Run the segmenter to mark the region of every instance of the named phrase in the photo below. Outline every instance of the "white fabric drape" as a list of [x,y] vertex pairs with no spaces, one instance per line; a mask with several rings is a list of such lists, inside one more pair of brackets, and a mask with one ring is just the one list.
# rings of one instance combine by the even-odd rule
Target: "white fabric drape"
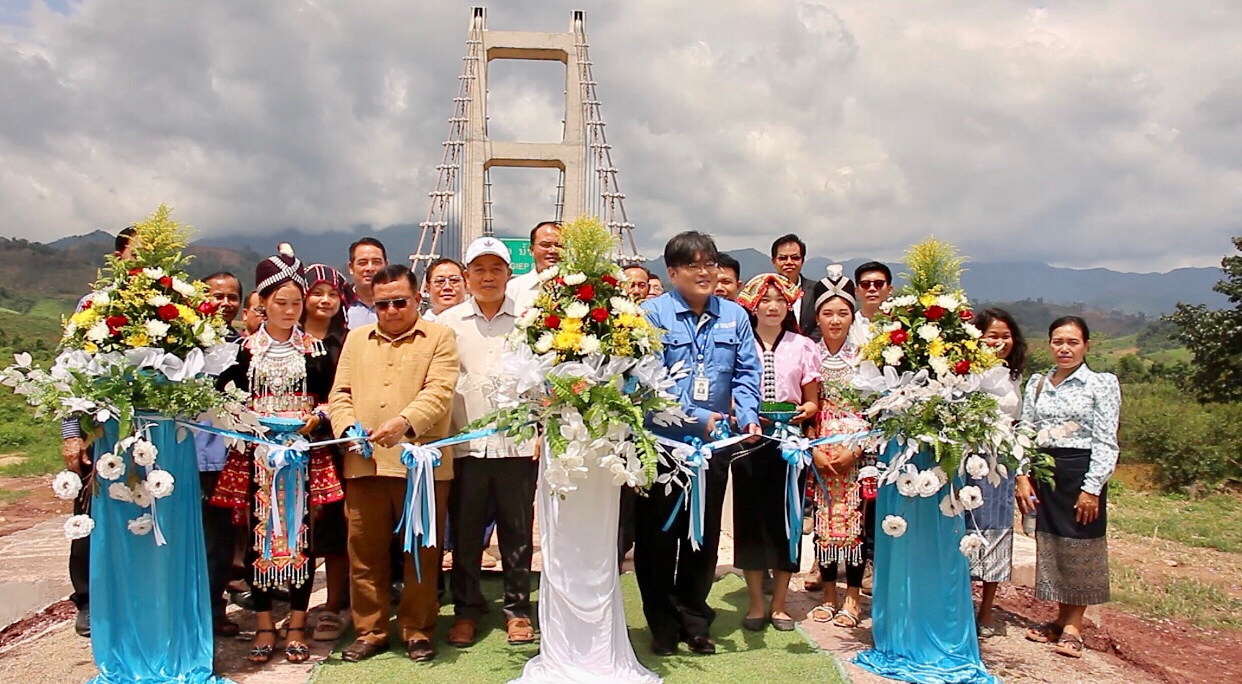
[[618,552],[619,486],[613,485],[607,472],[593,464],[587,477],[563,500],[549,490],[540,476],[537,499],[543,565],[539,595],[540,654],[527,663],[521,677],[512,681],[521,684],[659,684],[662,679],[639,663],[629,639],[618,572]]

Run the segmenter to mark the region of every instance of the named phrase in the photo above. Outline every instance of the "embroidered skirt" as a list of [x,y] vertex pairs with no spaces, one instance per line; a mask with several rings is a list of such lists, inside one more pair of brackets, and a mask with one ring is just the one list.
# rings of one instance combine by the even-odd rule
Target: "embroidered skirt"
[[1000,485],[994,486],[985,478],[969,480],[969,484],[980,487],[983,497],[983,504],[980,508],[966,513],[966,527],[968,531],[977,531],[986,541],[986,547],[980,555],[971,557],[970,568],[972,579],[987,582],[1007,582],[1011,580],[1012,568],[1012,549],[1014,536],[1015,478],[1002,478]]
[[1073,605],[1093,605],[1107,602],[1110,597],[1107,540],[1107,489],[1099,496],[1099,517],[1089,525],[1082,525],[1077,522],[1074,509],[1090,462],[1090,451],[1083,449],[1048,449],[1055,460],[1054,487],[1036,480],[1035,487],[1040,504],[1037,509],[1036,538],[1037,546],[1036,595],[1038,599]]

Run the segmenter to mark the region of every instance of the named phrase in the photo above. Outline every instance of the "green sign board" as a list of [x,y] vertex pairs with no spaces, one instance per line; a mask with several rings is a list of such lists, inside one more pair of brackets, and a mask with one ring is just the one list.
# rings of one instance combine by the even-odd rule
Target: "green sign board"
[[528,238],[522,237],[500,237],[499,239],[509,248],[512,260],[512,271],[514,275],[520,275],[531,271],[534,267],[534,260],[530,248],[530,242]]

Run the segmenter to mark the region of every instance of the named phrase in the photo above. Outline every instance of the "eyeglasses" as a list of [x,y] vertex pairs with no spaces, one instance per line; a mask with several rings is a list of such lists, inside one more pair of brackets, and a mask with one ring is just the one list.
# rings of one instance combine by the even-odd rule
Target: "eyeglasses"
[[441,288],[447,285],[451,285],[456,286],[462,284],[465,280],[459,276],[453,276],[451,277],[438,277],[431,280],[432,287]]
[[709,271],[718,268],[717,262],[713,261],[707,261],[694,264],[690,264],[680,267],[687,270],[698,271]]
[[376,300],[374,303],[376,311],[384,311],[391,307],[397,310],[404,310],[410,303],[410,299],[406,298],[396,298],[389,300]]
[[887,281],[883,279],[876,280],[866,280],[858,282],[858,287],[862,289],[868,289],[879,290],[888,285]]
[[776,255],[776,261],[781,262],[799,262],[803,261],[803,256],[795,254],[793,255]]

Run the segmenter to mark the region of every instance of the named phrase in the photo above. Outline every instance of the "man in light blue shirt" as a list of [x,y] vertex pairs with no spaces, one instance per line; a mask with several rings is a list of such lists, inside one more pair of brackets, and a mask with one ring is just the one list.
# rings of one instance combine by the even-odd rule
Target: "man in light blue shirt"
[[[664,254],[672,289],[642,305],[649,320],[664,332],[662,356],[668,368],[680,362],[690,371],[672,389],[695,422],[669,427],[647,424],[656,434],[679,441],[695,437],[708,441],[718,422],[726,421],[732,430],[759,436],[760,366],[749,316],[741,306],[713,295],[718,276],[718,251],[711,236],[691,231],[676,235],[665,247]],[[676,487],[666,496],[663,486],[655,486],[636,505],[635,569],[643,601],[644,612],[653,636],[652,649],[658,655],[672,655],[683,639],[695,653],[710,654],[716,651],[709,629],[716,612],[706,604],[714,579],[721,525],[721,515],[729,471],[728,462],[711,460],[702,476],[707,478],[702,548],[695,552],[688,542],[689,515],[685,509],[678,510],[667,532],[663,528],[677,507],[681,493]],[[662,464],[659,470],[662,475],[670,469]]]
[[371,237],[363,237],[350,246],[348,270],[351,276],[355,298],[346,309],[347,327],[352,330],[377,321],[372,292],[372,277],[388,265],[386,249],[378,239]]

